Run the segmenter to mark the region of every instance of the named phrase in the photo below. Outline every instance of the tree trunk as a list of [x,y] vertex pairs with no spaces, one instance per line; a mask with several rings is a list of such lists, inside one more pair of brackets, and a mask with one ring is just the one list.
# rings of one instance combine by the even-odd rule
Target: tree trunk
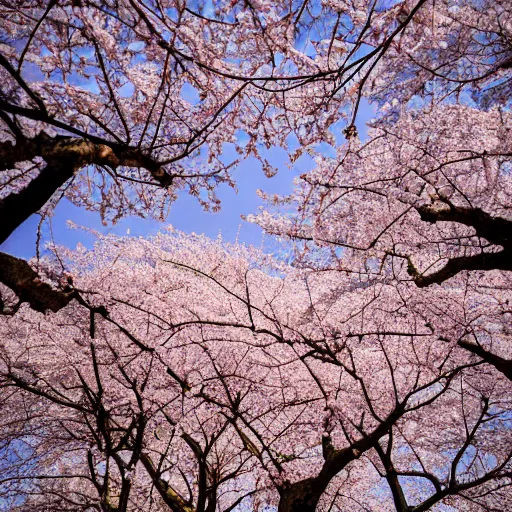
[[319,500],[325,489],[325,486],[321,485],[315,478],[305,479],[280,490],[280,500],[278,510],[278,512],[315,512]]

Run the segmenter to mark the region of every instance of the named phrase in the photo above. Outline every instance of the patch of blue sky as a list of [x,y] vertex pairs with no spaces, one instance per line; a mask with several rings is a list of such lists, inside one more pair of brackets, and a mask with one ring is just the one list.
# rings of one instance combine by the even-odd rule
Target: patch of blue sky
[[135,89],[134,85],[130,82],[126,82],[123,86],[120,87],[117,91],[120,97],[128,98],[132,97],[135,91]]
[[[204,234],[213,238],[221,234],[223,239],[230,242],[237,241],[278,250],[270,237],[264,236],[260,226],[243,221],[241,217],[257,212],[264,204],[255,191],[261,189],[270,194],[287,195],[293,191],[293,179],[314,167],[314,160],[307,155],[302,155],[291,167],[286,153],[282,148],[274,147],[263,152],[272,164],[280,170],[273,178],[267,178],[261,170],[261,164],[254,158],[245,159],[233,172],[233,176],[237,183],[237,191],[225,184],[218,185],[217,194],[222,203],[221,211],[217,213],[206,212],[195,198],[184,192],[180,193],[178,199],[172,206],[168,218],[163,222],[133,216],[123,219],[115,225],[103,226],[99,213],[85,210],[74,205],[66,199],[61,200],[54,212],[50,222],[42,226],[43,240],[53,240],[56,244],[74,248],[79,243],[88,247],[93,247],[95,237],[87,231],[69,229],[67,221],[96,230],[101,233],[109,233],[121,236],[148,236],[156,233],[165,226],[171,224],[177,229],[189,233],[194,232]],[[39,215],[33,215],[2,244],[0,250],[24,258],[32,258],[36,253],[37,228],[40,221]],[[366,103],[361,109],[357,124],[360,133],[364,134],[365,122],[374,115],[374,110]],[[292,134],[287,139],[290,148],[295,149],[299,145],[296,136]],[[227,144],[223,159],[230,159],[234,157],[233,147]],[[339,142],[344,142],[340,127],[333,130]],[[322,150],[332,155],[332,149],[325,145]],[[237,135],[247,140],[247,135],[240,130]]]
[[127,47],[128,50],[135,52],[140,52],[144,49],[146,45],[144,41],[133,41],[135,42],[131,42]]
[[[145,46],[143,48],[136,50],[132,50],[132,55],[130,61],[130,65],[133,66],[143,63],[148,61],[147,60],[146,53],[144,52]],[[140,45],[138,45],[137,48],[140,48]],[[129,48],[130,44],[126,47]],[[141,42],[136,42],[139,43]]]
[[197,2],[196,4],[196,8],[201,9],[203,15],[209,17],[213,17],[215,13],[214,3],[210,0],[206,0],[206,1]]
[[349,60],[349,63],[356,61],[359,59],[363,58],[374,50],[375,48],[369,45],[362,43],[353,54]]
[[[221,234],[226,241],[238,241],[260,246],[263,240],[263,235],[260,227],[242,221],[241,216],[255,212],[262,203],[255,191],[261,188],[271,193],[285,194],[291,192],[292,176],[296,173],[286,167],[287,159],[286,154],[282,149],[273,148],[266,154],[273,164],[280,168],[280,172],[272,178],[266,178],[261,169],[260,163],[253,158],[246,159],[233,173],[237,184],[237,192],[226,184],[221,184],[216,191],[222,202],[222,210],[218,213],[206,212],[195,198],[186,193],[181,193],[171,208],[169,217],[164,222],[136,217],[128,217],[112,226],[103,226],[99,214],[75,206],[66,199],[60,201],[50,221],[51,227],[48,222],[42,227],[43,239],[52,240],[57,244],[73,248],[79,243],[91,248],[96,238],[86,231],[69,229],[67,221],[92,229],[104,234],[109,233],[121,236],[149,236],[170,223],[180,231],[202,233],[212,238]],[[0,250],[25,258],[33,257],[36,253],[36,244],[37,230],[40,219],[39,215],[33,215],[6,240]]]
[[182,87],[180,93],[183,99],[184,99],[191,104],[195,105],[199,104],[201,100],[200,98],[199,91],[191,84],[189,82],[185,82]]
[[[54,212],[50,222],[46,222],[42,228],[43,240],[53,240],[56,244],[74,248],[79,243],[91,248],[94,242],[94,236],[84,230],[69,230],[67,220],[103,233],[110,233],[120,236],[149,236],[169,224],[182,231],[202,233],[210,237],[217,237],[220,232],[224,240],[231,242],[236,240],[259,246],[272,247],[271,237],[265,237],[257,225],[244,222],[241,217],[258,211],[264,204],[256,192],[260,188],[269,194],[288,195],[293,191],[293,179],[314,167],[314,160],[308,155],[304,155],[291,166],[285,150],[274,147],[262,152],[272,165],[280,171],[272,178],[265,177],[257,160],[252,158],[243,161],[232,173],[237,185],[236,191],[226,184],[220,184],[216,192],[222,203],[222,210],[217,213],[205,212],[196,199],[184,192],[180,193],[176,202],[172,205],[169,216],[164,222],[136,217],[127,217],[114,225],[103,226],[99,214],[74,206],[68,199],[61,200]],[[34,214],[5,241],[0,250],[28,259],[36,254],[37,228],[41,218]],[[356,122],[360,136],[364,137],[366,132],[366,122],[375,115],[375,108],[363,101]],[[69,76],[70,81],[93,93],[100,92],[93,75],[88,81],[82,75]],[[195,87],[188,83],[182,87],[181,96],[194,105],[200,101],[199,93]],[[338,145],[344,142],[342,131],[346,123],[342,121],[330,127]],[[227,163],[237,157],[232,145],[226,144],[222,160]],[[118,90],[121,97],[132,97],[134,90],[133,84],[128,82]],[[320,153],[332,157],[336,156],[334,149],[325,143],[316,147]],[[289,149],[294,150],[300,146],[295,134],[291,134],[287,139]],[[134,42],[135,59],[145,59],[143,49],[138,42]],[[214,15],[213,3],[207,2],[200,11],[204,15]],[[241,140],[247,140],[247,134],[239,129],[236,136]],[[85,48],[80,50],[85,57],[92,50]],[[282,61],[282,55],[276,53],[276,64]],[[34,75],[41,73],[34,68],[32,78],[37,79]]]
[[395,6],[401,3],[403,3],[403,0],[377,0],[377,1],[375,5],[375,11],[377,12],[381,12],[386,11]]

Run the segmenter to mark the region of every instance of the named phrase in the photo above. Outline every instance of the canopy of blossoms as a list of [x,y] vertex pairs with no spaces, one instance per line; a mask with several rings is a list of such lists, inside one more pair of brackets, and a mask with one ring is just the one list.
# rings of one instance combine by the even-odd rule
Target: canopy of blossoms
[[[262,195],[267,205],[247,218],[283,244],[281,253],[271,256],[253,248],[171,231],[146,239],[99,236],[94,250],[49,246],[51,256],[30,262],[0,252],[0,508],[19,512],[59,510],[210,512],[437,511],[500,512],[511,509],[512,254],[511,177],[512,8],[508,0],[301,1],[240,1],[22,0],[0,2],[0,244],[34,212],[48,218],[62,197],[99,213],[106,224],[132,214],[164,218],[180,190],[186,189],[207,208],[219,209],[216,189],[221,182],[235,186],[231,171],[249,155],[258,158],[268,176],[275,173],[264,152],[273,145],[287,149],[291,165],[304,154],[314,158],[314,168],[296,179],[294,193],[285,197]],[[376,111],[366,133],[358,133],[356,122],[363,101]],[[233,144],[238,158],[227,161],[224,145]]]

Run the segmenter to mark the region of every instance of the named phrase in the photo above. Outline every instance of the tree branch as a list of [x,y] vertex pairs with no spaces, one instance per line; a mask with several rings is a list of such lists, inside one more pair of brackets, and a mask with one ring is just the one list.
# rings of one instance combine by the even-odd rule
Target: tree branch
[[66,306],[76,295],[76,291],[59,291],[52,288],[49,284],[42,281],[37,273],[30,266],[26,261],[4,253],[0,253],[0,281],[11,289],[19,298],[21,302],[28,302],[33,309],[40,312],[44,312],[48,310],[56,312]]
[[[398,477],[399,475],[393,463],[389,449],[384,451],[378,441],[375,445],[375,449],[380,458],[385,470],[386,479],[391,490],[395,506],[397,512],[408,512],[409,509],[408,504]],[[391,443],[391,435],[388,442]]]
[[[43,132],[31,139],[19,138],[14,146],[9,140],[0,144],[0,170],[12,169],[17,162],[29,161],[39,155],[48,163],[25,188],[0,199],[0,244],[4,242],[17,228],[33,214],[39,211],[51,198],[56,191],[61,187],[83,166],[93,164],[107,166],[115,169],[119,166],[143,167],[151,171],[154,178],[163,186],[169,186],[172,182],[172,177],[164,172],[157,163],[137,150],[118,147],[114,150],[111,146],[77,138],[61,137],[51,138]],[[22,302],[28,302],[34,310],[43,312],[48,309],[55,312],[69,303],[73,295],[53,290],[50,285],[42,282],[35,271],[25,262],[3,253],[1,261],[0,281],[14,291]]]
[[463,340],[459,340],[457,343],[460,347],[473,353],[477,355],[482,358],[485,362],[495,367],[499,371],[505,375],[508,379],[512,381],[512,360],[509,360],[496,355],[486,350],[481,346]]
[[30,182],[28,186],[19,192],[11,194],[0,201],[0,243],[4,242],[13,231],[32,214],[40,210],[56,191],[83,166],[92,164],[108,166],[115,169],[119,166],[140,167],[148,169],[161,186],[166,187],[172,185],[172,176],[166,173],[151,159],[138,151],[131,148],[124,148],[97,143],[82,139],[62,137],[51,138],[42,133],[33,139],[19,141],[14,147],[10,142],[0,143],[0,170],[12,168],[16,162],[31,160],[36,156],[42,156],[47,163],[38,176]]
[[440,284],[461,272],[465,270],[488,270],[512,270],[512,251],[507,251],[503,250],[495,253],[481,253],[476,255],[451,258],[448,260],[444,267],[437,271],[427,275],[421,275],[409,260],[408,272],[413,278],[416,285],[421,288],[429,286],[433,284]]
[[475,255],[450,258],[442,269],[425,276],[419,272],[409,259],[408,272],[413,278],[415,283],[418,287],[426,287],[435,283],[440,284],[464,270],[512,270],[512,221],[499,217],[494,217],[479,208],[468,208],[455,206],[445,199],[441,199],[430,205],[419,206],[417,210],[422,220],[430,223],[445,222],[454,222],[475,228],[476,236],[486,239],[494,245],[503,246],[502,250],[486,253],[482,252]]
[[454,222],[475,228],[477,236],[484,238],[493,244],[502,246],[508,248],[512,245],[512,221],[499,217],[494,217],[479,208],[468,208],[455,206],[445,199],[434,202],[434,204],[421,206],[416,208],[422,220],[431,223],[442,222]]
[[194,512],[194,508],[189,504],[163,479],[154,465],[149,455],[143,452],[140,454],[140,459],[143,465],[163,500],[170,508],[174,512]]

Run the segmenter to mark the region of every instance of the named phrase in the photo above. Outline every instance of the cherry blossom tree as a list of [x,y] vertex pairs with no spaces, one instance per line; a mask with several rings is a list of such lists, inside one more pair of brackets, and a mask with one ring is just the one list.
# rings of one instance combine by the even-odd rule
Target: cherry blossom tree
[[446,339],[466,331],[460,319],[474,317],[471,327],[476,336],[491,336],[488,330],[496,313],[477,297],[454,295],[444,321],[436,310],[419,312],[409,288],[382,283],[359,287],[336,272],[296,271],[252,249],[169,232],[148,240],[103,238],[93,251],[60,249],[53,265],[65,264],[81,297],[53,315],[43,315],[23,304],[15,317],[3,316],[0,393],[2,402],[0,494],[11,510],[170,510],[174,511],[257,510],[273,505],[281,511],[368,510],[423,511],[444,504],[459,510],[505,510],[511,499],[510,384],[503,374]]
[[[249,248],[171,233],[144,240],[101,237],[95,250],[54,248],[54,257],[33,267],[9,255],[1,255],[0,398],[4,414],[0,422],[0,497],[10,510],[161,510],[202,512],[276,509],[280,512],[425,510],[502,511],[511,508],[512,465],[510,411],[511,350],[510,119],[512,12],[508,1],[300,2],[219,2],[209,11],[199,2],[82,2],[2,3],[7,37],[1,48],[2,196],[0,207],[5,237],[36,210],[46,215],[64,194],[77,204],[100,211],[106,223],[128,214],[164,216],[178,189],[184,188],[215,208],[215,185],[231,181],[230,170],[238,163],[222,160],[223,143],[234,143],[241,158],[255,154],[270,172],[262,149],[273,144],[288,148],[290,135],[297,137],[299,148],[290,152],[292,162],[306,152],[316,157],[316,168],[300,177],[290,198],[268,197],[269,208],[250,218],[293,249],[288,264]],[[366,137],[357,132],[355,121],[363,98],[378,108]],[[337,145],[329,158],[325,144]]]
[[[510,106],[512,79],[510,74],[512,13],[508,2],[438,2],[434,12],[419,11],[398,44],[390,47],[365,89],[367,97],[379,106],[378,116],[371,122],[366,140],[360,140],[356,133],[347,133],[347,142],[336,148],[335,157],[317,154],[315,170],[300,177],[293,195],[286,198],[269,198],[269,208],[250,218],[269,232],[296,241],[296,265],[337,270],[368,282],[407,282],[419,288],[433,287],[437,293],[434,299],[417,291],[417,301],[432,300],[439,305],[455,294],[477,293],[496,310],[495,322],[505,335],[501,342],[492,342],[493,336],[478,337],[469,329],[466,335],[451,340],[495,366],[512,380],[510,333],[510,272],[512,268],[512,234],[510,173],[512,150]],[[430,309],[433,303],[427,302],[421,308]]]
[[[412,22],[426,1],[422,0],[388,8],[366,0],[352,2],[286,1],[216,1],[211,8],[202,2],[175,0],[144,2],[137,0],[1,1],[2,33],[0,57],[2,88],[0,99],[0,163],[1,167],[0,244],[32,213],[48,215],[63,195],[79,206],[99,211],[105,222],[113,222],[129,214],[164,218],[178,191],[185,188],[207,208],[219,208],[215,190],[219,182],[234,185],[230,172],[240,162],[221,159],[224,144],[233,143],[241,159],[250,155],[260,159],[266,175],[275,172],[262,150],[273,145],[287,146],[287,136],[294,132],[303,146],[334,139],[329,127],[346,116],[375,67]],[[71,295],[40,288],[37,275],[20,261],[3,254],[0,280],[36,309],[56,311],[70,301]]]

